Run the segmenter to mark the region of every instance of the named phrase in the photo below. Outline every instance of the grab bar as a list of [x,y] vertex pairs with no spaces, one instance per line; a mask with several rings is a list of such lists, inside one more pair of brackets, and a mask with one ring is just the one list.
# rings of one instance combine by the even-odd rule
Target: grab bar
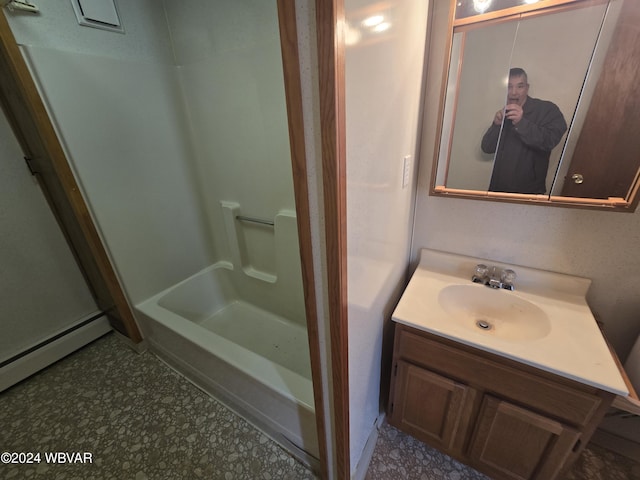
[[235,218],[238,220],[267,225],[272,226],[274,226],[274,221],[265,220],[256,218],[239,215],[238,214]]

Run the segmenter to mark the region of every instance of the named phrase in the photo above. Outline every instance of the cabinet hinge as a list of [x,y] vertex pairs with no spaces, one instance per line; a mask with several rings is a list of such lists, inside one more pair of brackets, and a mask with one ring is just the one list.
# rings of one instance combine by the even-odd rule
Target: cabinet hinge
[[39,173],[34,167],[33,163],[33,159],[25,156],[26,157],[23,157],[28,168],[32,176],[33,175],[34,176]]
[[397,374],[398,364],[396,363],[395,362],[394,367],[393,376],[397,376]]

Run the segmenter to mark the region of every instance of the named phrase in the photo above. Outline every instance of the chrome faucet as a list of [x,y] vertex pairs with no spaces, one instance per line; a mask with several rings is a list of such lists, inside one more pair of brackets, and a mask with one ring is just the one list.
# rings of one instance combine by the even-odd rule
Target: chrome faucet
[[476,265],[474,273],[471,278],[473,283],[481,283],[492,288],[501,288],[513,291],[515,288],[513,282],[516,277],[516,273],[510,269],[501,269],[495,266],[488,267],[487,265],[481,264]]

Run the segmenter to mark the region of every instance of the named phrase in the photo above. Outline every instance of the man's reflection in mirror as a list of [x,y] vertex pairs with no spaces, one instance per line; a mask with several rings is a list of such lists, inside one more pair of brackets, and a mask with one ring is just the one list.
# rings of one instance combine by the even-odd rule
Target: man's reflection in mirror
[[488,191],[530,194],[543,194],[547,191],[545,183],[551,151],[560,141],[567,128],[563,115],[554,103],[528,96],[529,86],[526,72],[521,68],[512,68],[509,73],[507,101],[505,107],[497,111],[491,125],[483,137],[481,147],[485,153],[495,153],[493,171]]

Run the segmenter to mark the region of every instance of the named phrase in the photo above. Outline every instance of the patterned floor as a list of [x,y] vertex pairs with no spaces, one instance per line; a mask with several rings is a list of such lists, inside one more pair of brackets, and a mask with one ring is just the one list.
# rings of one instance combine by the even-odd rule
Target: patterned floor
[[[271,440],[167,367],[151,353],[136,354],[111,333],[0,395],[0,451],[5,452],[41,452],[41,462],[26,465],[0,464],[0,479],[88,480],[93,479],[173,480],[193,479],[302,480],[315,478],[312,472],[295,460]],[[471,480],[488,478],[385,424],[381,429],[366,480]],[[615,480],[640,479],[640,465],[591,445],[576,464],[567,480]],[[91,454],[91,463],[47,463],[43,452],[78,452]]]
[[137,480],[233,479],[294,480],[315,478],[313,474],[271,440],[170,369],[150,353],[136,354],[111,333],[0,395],[0,451],[7,452],[86,452],[92,454],[92,463],[47,464],[43,456],[39,464],[24,465],[0,464],[0,479],[88,480],[92,479]]
[[[373,457],[365,480],[396,480],[400,479],[425,480],[490,480],[488,477],[458,462],[404,433],[385,423],[380,430]],[[591,444],[580,457],[564,480],[640,480],[640,464]]]

